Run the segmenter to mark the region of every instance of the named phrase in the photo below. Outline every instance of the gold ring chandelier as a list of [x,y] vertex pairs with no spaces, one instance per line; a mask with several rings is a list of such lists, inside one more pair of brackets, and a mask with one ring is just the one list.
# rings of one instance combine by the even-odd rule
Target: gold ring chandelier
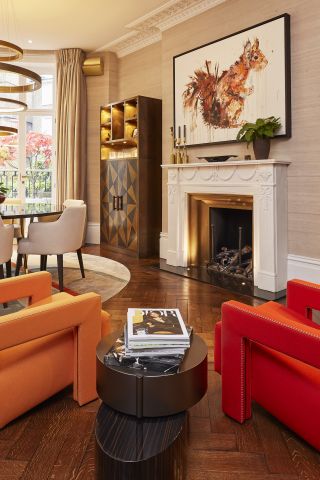
[[9,113],[18,113],[27,110],[27,104],[23,102],[17,100],[9,99],[11,98],[0,97],[0,114]]
[[[8,41],[0,40],[0,93],[7,94],[12,94],[33,92],[41,88],[41,78],[38,74],[20,66],[9,64],[4,62],[20,61],[23,56],[23,50],[18,46]],[[27,109],[27,104],[21,101],[0,96],[0,115],[6,113],[16,113],[21,112]],[[2,20],[7,20],[7,29],[8,37],[10,32],[9,27],[10,15],[14,21],[14,13],[13,6],[9,0],[0,0],[2,9],[1,16]],[[18,130],[15,128],[0,125],[0,137],[17,134]]]
[[[36,73],[22,67],[14,65],[10,65],[2,62],[0,62],[0,71],[3,71],[15,74],[20,78],[24,79],[25,83],[21,85],[19,84],[10,85],[0,84],[0,93],[19,93],[32,92],[38,90],[41,86],[41,77]],[[31,83],[26,83],[29,81]]]
[[0,61],[12,61],[19,60],[22,58],[23,54],[23,50],[18,46],[12,43],[2,40],[0,40]]
[[0,126],[0,137],[13,135],[18,133],[18,129],[11,127],[4,126]]

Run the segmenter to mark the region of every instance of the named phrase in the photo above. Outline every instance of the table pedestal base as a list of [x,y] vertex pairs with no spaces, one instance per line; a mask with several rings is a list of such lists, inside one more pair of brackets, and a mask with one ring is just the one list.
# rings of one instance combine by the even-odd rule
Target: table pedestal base
[[102,403],[98,412],[96,422],[96,463],[98,480],[185,480],[185,434],[187,413],[183,412],[172,416],[140,419],[132,416],[119,413]]

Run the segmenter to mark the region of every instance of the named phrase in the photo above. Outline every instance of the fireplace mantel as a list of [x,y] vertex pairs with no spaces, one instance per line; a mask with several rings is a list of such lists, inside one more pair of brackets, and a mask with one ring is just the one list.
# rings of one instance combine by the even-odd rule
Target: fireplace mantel
[[161,166],[162,168],[173,169],[180,168],[178,169],[193,168],[201,168],[220,167],[224,167],[235,166],[239,167],[244,166],[256,166],[278,164],[284,165],[288,165],[292,162],[273,159],[266,159],[262,160],[230,160],[223,162],[204,162],[181,164],[162,164]]
[[263,290],[277,292],[286,288],[287,274],[287,168],[290,162],[271,159],[266,160],[245,160],[210,163],[166,164],[161,167],[168,170],[168,233],[167,264],[175,266],[188,266],[188,195],[193,194],[208,194],[253,195],[254,257],[254,285]]

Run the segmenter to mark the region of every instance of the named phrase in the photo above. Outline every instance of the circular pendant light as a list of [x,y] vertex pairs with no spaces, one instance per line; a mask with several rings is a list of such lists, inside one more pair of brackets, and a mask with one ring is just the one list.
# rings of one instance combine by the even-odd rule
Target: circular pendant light
[[23,56],[23,50],[18,46],[12,43],[2,40],[0,40],[0,61],[11,61],[20,60]]
[[27,104],[23,102],[3,97],[0,97],[0,114],[9,113],[18,113],[27,110]]
[[[11,73],[19,76],[19,77],[24,79],[25,83],[21,85],[19,84],[12,84],[8,85],[0,84],[0,93],[17,93],[32,92],[38,90],[41,86],[42,81],[40,75],[36,74],[36,73],[22,67],[17,66],[0,62],[0,71]],[[30,83],[26,83],[29,79]]]
[[12,127],[0,126],[0,137],[13,135],[18,133],[18,129]]

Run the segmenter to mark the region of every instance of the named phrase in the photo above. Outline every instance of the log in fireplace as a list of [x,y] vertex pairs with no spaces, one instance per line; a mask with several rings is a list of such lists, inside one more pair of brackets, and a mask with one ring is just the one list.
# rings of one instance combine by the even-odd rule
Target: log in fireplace
[[189,265],[206,266],[210,270],[249,280],[253,280],[253,223],[252,219],[253,209],[253,197],[248,195],[192,194],[189,197]]
[[252,235],[252,210],[245,210],[225,208],[215,208],[210,208],[210,230],[209,234],[210,238],[211,256],[208,269],[252,280],[253,276]]

